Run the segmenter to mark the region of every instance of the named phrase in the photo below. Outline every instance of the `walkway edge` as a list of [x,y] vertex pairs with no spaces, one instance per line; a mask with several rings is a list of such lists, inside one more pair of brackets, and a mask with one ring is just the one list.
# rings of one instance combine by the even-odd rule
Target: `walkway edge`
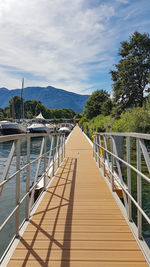
[[[150,266],[150,251],[145,241],[139,240],[136,226],[135,227],[134,223],[129,222],[127,216],[126,211],[124,206],[118,197],[116,193],[111,191],[111,187],[106,177],[104,177],[103,172],[101,168],[100,169],[98,168],[108,187],[118,206],[129,227],[138,245],[140,249],[143,254],[143,255],[149,266]],[[96,166],[98,167],[97,163]]]

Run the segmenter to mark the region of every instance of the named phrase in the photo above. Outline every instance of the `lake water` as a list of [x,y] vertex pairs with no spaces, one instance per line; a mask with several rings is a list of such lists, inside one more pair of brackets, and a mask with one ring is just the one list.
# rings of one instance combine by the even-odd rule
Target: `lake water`
[[[5,185],[1,195],[0,198],[0,226],[15,207],[16,203],[16,178],[15,176],[12,180]],[[15,215],[14,215],[9,222],[3,229],[0,234],[0,257],[2,256],[9,243],[15,234]],[[12,144],[12,142],[8,142],[4,143],[0,143],[0,181],[2,181],[2,176],[4,168],[6,164],[7,160]],[[31,138],[31,144],[30,159],[33,160],[37,158],[40,152],[42,138],[36,137],[38,138]],[[21,167],[25,165],[27,162],[27,146],[26,139],[21,141]],[[22,171],[24,172],[21,172],[20,181],[20,199],[25,195],[26,191],[26,171]],[[37,162],[32,165],[31,164],[30,186],[32,185],[34,178],[36,172]],[[16,171],[16,157],[15,154],[12,162],[8,176],[8,177],[13,173]],[[25,215],[25,201],[24,201],[21,206],[20,211],[20,222],[24,221]],[[43,172],[43,160],[42,158],[39,173],[39,177]],[[50,148],[50,143],[48,139],[47,142],[47,152]],[[47,160],[48,162],[48,158],[47,156]]]

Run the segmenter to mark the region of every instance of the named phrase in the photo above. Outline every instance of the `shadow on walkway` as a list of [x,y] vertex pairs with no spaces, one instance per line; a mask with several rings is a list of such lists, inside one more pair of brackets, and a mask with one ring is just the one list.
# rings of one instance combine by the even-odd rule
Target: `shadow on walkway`
[[[25,267],[29,261],[28,261],[31,257],[35,259],[40,265],[45,267],[49,265],[51,260],[55,261],[53,255],[51,259],[51,255],[53,252],[53,247],[55,247],[55,251],[59,249],[59,252],[61,249],[60,258],[56,260],[61,262],[60,267],[69,267],[70,265],[71,234],[74,197],[75,185],[77,162],[77,158],[67,158],[63,164],[60,168],[59,173],[55,176],[55,180],[52,185],[48,190],[46,194],[50,195],[46,199],[47,201],[42,210],[42,201],[37,211],[30,222],[35,229],[32,240],[21,238],[20,242],[22,243],[23,247],[27,252],[22,266]],[[42,234],[42,240],[48,240],[47,247],[44,247],[44,256],[41,256],[40,249],[39,245],[39,252],[37,248],[35,250],[35,243],[38,244],[39,238],[39,234]],[[59,219],[63,224],[64,229],[62,232],[63,237],[60,242],[60,237],[57,241],[57,230],[60,226],[60,222],[58,223]],[[47,230],[47,226],[49,226],[49,230]],[[65,207],[67,210],[63,211]],[[48,219],[48,225],[46,224]],[[46,218],[46,223],[44,222]],[[37,223],[37,219],[39,220]]]

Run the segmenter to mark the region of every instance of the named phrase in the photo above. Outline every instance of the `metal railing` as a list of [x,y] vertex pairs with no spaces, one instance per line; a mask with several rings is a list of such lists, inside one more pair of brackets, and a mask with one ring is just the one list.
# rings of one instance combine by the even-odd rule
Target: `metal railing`
[[[104,176],[107,176],[111,186],[111,190],[114,191],[117,185],[121,188],[123,196],[123,200],[126,210],[129,222],[133,222],[133,203],[137,210],[137,220],[138,238],[143,240],[142,231],[142,216],[150,226],[150,217],[149,219],[150,211],[146,212],[142,207],[142,181],[145,181],[149,186],[150,182],[150,178],[148,177],[150,173],[150,165],[149,146],[150,134],[124,133],[99,133],[95,132],[93,136],[93,155],[95,160],[98,164],[99,169],[101,167],[103,171]],[[136,196],[134,196],[132,192],[133,190],[132,179],[133,181],[133,173],[137,174],[136,175],[136,181],[137,185],[136,192]],[[146,173],[143,172],[141,167],[142,165],[142,161],[144,161],[146,168],[147,166]],[[150,201],[150,196],[148,201],[146,202]]]
[[[19,233],[21,226],[27,219],[28,221],[35,204],[34,197],[36,188],[38,184],[42,181],[43,186],[40,195],[41,196],[42,194],[48,187],[52,177],[53,177],[59,167],[65,156],[65,135],[58,133],[47,135],[49,134],[26,134],[7,136],[0,136],[0,143],[5,143],[11,141],[11,148],[4,168],[2,177],[0,181],[0,197],[2,196],[4,191],[5,187],[10,181],[15,180],[16,184],[16,195],[15,206],[7,217],[0,226],[0,233],[8,223],[13,216],[15,216],[15,235],[13,239],[16,237],[19,237]],[[30,159],[31,147],[32,141],[36,138],[41,138],[40,142],[40,151],[39,156],[32,160]],[[25,182],[26,186],[25,193],[22,198],[20,191],[20,182],[23,171],[27,172],[26,173]],[[21,145],[23,141],[26,147],[26,161],[22,167],[21,156]],[[20,222],[20,208],[23,202],[25,202],[25,217],[23,221],[24,222]],[[11,164],[15,157],[16,171],[9,175]],[[31,186],[31,167],[36,163],[35,175]],[[39,171],[41,171],[41,167],[43,171],[41,175],[39,175]]]

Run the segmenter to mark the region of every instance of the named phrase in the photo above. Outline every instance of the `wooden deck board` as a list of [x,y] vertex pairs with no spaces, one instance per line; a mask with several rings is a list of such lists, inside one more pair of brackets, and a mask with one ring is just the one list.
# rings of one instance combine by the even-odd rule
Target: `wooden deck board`
[[59,170],[51,186],[48,190],[21,239],[8,265],[9,267],[14,266],[26,266],[77,267],[105,267],[109,266],[116,267],[120,266],[123,267],[135,266],[140,267],[148,266],[143,255],[140,250],[114,199],[110,192],[95,163],[92,156],[92,149],[79,127],[75,127],[69,140],[66,147],[66,159]]

